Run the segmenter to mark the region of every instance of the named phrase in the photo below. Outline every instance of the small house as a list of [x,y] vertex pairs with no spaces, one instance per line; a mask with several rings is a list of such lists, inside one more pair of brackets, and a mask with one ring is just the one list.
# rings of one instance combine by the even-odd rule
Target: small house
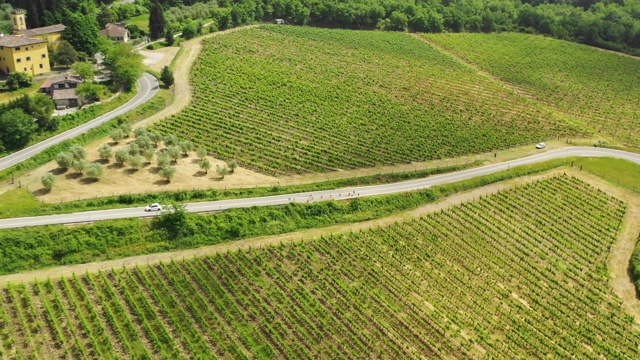
[[117,24],[107,23],[104,29],[100,30],[99,34],[106,36],[110,39],[115,41],[128,42],[130,38],[129,30],[122,26]]
[[40,92],[49,96],[54,102],[57,108],[77,107],[81,105],[76,90],[77,86],[82,83],[82,79],[78,76],[68,73],[47,79],[40,88]]

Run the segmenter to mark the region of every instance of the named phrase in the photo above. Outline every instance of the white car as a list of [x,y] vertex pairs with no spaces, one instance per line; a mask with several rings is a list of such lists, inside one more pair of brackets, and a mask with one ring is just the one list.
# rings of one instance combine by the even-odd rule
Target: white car
[[546,144],[544,143],[539,143],[536,145],[536,149],[542,149],[546,148]]
[[162,210],[162,206],[160,204],[156,203],[152,203],[152,204],[148,206],[144,209],[146,212],[153,211],[160,211]]

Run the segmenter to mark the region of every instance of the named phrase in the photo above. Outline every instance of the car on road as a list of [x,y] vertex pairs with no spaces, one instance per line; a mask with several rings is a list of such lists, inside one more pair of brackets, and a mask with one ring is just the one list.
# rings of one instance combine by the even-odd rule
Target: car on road
[[536,149],[542,149],[546,148],[546,144],[544,143],[539,143],[536,145]]
[[162,206],[159,204],[157,203],[153,203],[143,209],[147,212],[154,211],[160,211],[162,210]]

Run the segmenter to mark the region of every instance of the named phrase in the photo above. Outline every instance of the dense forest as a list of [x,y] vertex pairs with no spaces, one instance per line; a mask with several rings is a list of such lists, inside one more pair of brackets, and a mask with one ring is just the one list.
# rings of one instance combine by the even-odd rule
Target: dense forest
[[[255,21],[268,21],[281,17],[291,23],[346,28],[425,32],[482,32],[513,31],[544,34],[558,38],[640,55],[640,0],[416,0],[219,0],[219,8],[211,14],[217,21],[218,28],[232,27]],[[11,6],[25,8],[29,15],[27,19],[30,27],[44,26],[61,22],[68,26],[94,26],[95,16],[77,16],[79,15],[95,15],[102,4],[108,5],[114,0],[6,0]],[[166,8],[192,5],[201,2],[212,2],[207,0],[136,0],[135,6],[148,9],[154,1]]]

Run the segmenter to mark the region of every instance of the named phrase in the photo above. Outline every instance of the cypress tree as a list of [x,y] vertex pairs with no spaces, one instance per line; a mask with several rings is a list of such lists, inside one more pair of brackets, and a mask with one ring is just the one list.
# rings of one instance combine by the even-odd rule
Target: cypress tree
[[149,30],[151,39],[155,40],[162,37],[165,33],[166,24],[166,20],[164,16],[162,6],[156,1],[154,1],[150,8],[149,21]]

